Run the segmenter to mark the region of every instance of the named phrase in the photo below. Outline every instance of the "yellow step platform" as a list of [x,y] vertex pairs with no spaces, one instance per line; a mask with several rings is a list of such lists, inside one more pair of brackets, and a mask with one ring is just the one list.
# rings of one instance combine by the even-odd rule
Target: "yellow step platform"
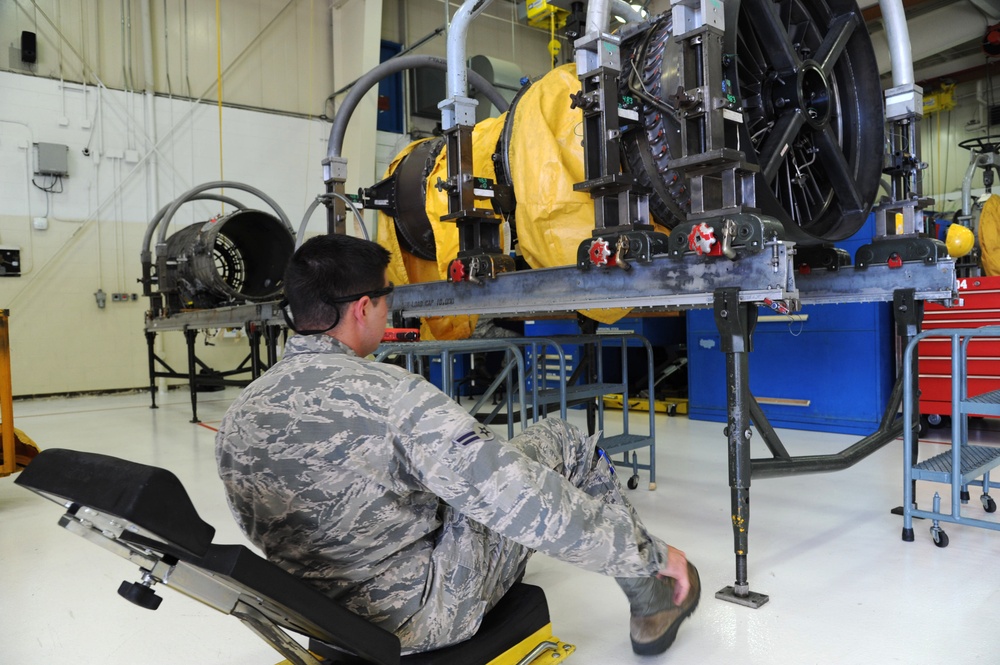
[[[686,415],[688,412],[688,400],[685,398],[673,398],[669,399],[653,400],[653,407],[656,413],[665,413],[669,416],[680,415]],[[604,395],[604,404],[606,408],[623,409],[623,396],[619,394]],[[629,398],[628,403],[629,409],[644,411],[649,411],[649,400],[640,398]]]

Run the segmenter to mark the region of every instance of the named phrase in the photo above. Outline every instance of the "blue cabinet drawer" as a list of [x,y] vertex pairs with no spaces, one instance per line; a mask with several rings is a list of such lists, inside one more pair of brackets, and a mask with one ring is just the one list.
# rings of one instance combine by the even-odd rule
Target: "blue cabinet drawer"
[[[869,434],[877,429],[888,401],[894,378],[893,341],[889,306],[883,302],[856,305],[822,305],[809,308],[810,318],[800,323],[783,321],[758,325],[753,338],[753,350],[749,355],[750,389],[773,426],[846,433]],[[724,422],[727,418],[725,354],[720,351],[720,341],[711,309],[688,312],[689,418]],[[870,321],[867,328],[861,328],[861,321]]]
[[[832,331],[841,330],[874,330],[879,324],[880,309],[869,303],[850,303],[835,305],[804,305],[802,310],[789,316],[780,314],[766,307],[760,307],[758,313],[758,322],[754,332],[770,332],[789,331],[792,335],[802,332]],[[716,332],[713,310],[709,309],[701,309],[688,312],[688,330]]]

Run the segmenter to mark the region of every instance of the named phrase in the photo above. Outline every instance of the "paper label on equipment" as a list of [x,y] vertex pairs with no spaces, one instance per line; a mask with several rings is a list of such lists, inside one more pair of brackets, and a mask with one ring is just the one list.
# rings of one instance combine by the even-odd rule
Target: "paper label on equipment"
[[734,122],[743,123],[743,117],[742,113],[726,108],[722,109],[723,118],[730,121]]

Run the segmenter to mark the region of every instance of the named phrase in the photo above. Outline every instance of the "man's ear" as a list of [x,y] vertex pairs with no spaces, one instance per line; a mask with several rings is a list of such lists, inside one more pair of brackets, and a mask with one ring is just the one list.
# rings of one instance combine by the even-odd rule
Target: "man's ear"
[[363,296],[363,297],[351,303],[349,315],[355,318],[358,323],[363,323],[367,315],[366,309],[371,300],[369,296]]

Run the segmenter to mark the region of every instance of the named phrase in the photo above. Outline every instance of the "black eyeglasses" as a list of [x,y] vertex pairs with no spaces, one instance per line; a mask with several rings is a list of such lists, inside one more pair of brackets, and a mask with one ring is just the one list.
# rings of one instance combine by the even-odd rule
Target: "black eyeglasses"
[[[330,306],[356,301],[366,296],[372,299],[386,297],[386,307],[391,309],[392,303],[392,294],[394,290],[394,285],[391,281],[387,286],[374,290],[353,295],[336,298],[321,297],[322,302]],[[323,334],[336,327],[340,320],[339,312],[333,324],[324,329],[309,330],[296,328],[289,313],[287,300],[282,300],[279,304],[284,319],[288,327],[299,334],[306,335]]]
[[392,301],[391,296],[395,288],[393,283],[389,282],[387,286],[377,289],[352,295],[335,298],[321,297],[322,301],[328,305],[333,305],[356,301],[366,296],[372,299],[383,297],[387,297],[387,306],[391,307]]

